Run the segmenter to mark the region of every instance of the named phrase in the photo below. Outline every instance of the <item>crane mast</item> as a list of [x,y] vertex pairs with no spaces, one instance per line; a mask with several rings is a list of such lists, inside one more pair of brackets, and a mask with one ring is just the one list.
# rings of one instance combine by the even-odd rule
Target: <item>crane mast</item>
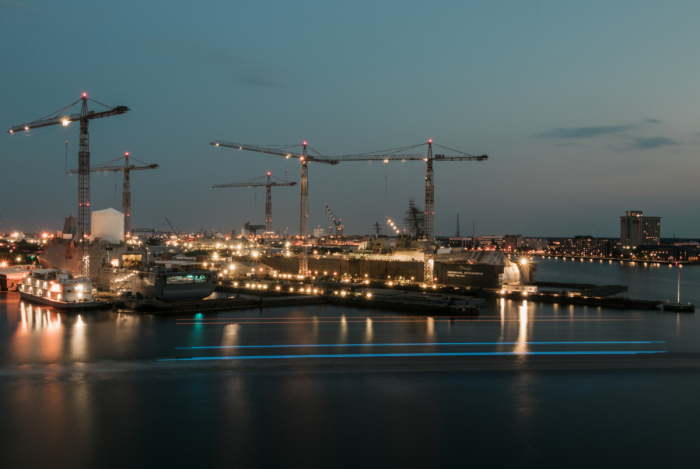
[[[146,164],[136,159],[145,166],[135,166],[130,164],[130,153],[126,151],[124,156],[97,166],[90,168],[89,172],[117,172],[122,171],[124,175],[123,186],[123,198],[122,196],[124,219],[124,239],[127,240],[131,232],[131,206],[130,173],[131,171],[155,169],[160,166],[156,164]],[[113,163],[117,162],[124,157],[125,162],[123,166],[114,166]],[[75,174],[81,171],[74,169],[67,172],[70,174]]]
[[78,233],[80,233],[80,257],[83,268],[83,276],[89,277],[89,258],[87,254],[88,249],[89,237],[85,237],[90,233],[90,165],[89,136],[88,127],[89,121],[86,117],[88,112],[87,98],[84,93],[82,100],[80,124],[79,145],[79,200],[78,223]]
[[129,159],[129,153],[125,152],[125,166],[123,172],[123,189],[122,204],[124,215],[124,234],[125,240],[130,236],[131,226],[131,193]]
[[308,231],[308,187],[307,142],[304,142],[301,160],[302,165],[301,169],[300,192],[300,235],[302,242],[302,250],[300,260],[299,273],[305,277],[309,274],[308,263],[308,247],[307,243]]
[[433,243],[434,209],[434,180],[433,163],[432,140],[429,140],[425,181],[425,234],[426,244],[424,254],[424,281],[428,282],[432,284],[434,276],[434,255],[432,247]]
[[266,228],[265,228],[268,233],[272,232],[272,218],[271,214],[272,210],[271,187],[271,182],[270,180],[271,176],[269,171],[267,174],[265,212],[265,222]]
[[[110,107],[88,98],[84,92],[79,100],[60,110],[45,117],[26,124],[11,127],[7,132],[11,134],[32,129],[61,124],[66,126],[75,121],[80,121],[79,148],[79,167],[78,171],[79,177],[78,199],[79,204],[78,213],[78,234],[76,235],[80,259],[81,275],[89,278],[89,259],[88,250],[90,230],[90,163],[89,134],[88,129],[90,120],[126,113],[130,109],[125,106]],[[88,109],[88,100],[107,108],[106,111],[95,112]],[[80,113],[67,115],[66,112],[80,101],[81,107]]]

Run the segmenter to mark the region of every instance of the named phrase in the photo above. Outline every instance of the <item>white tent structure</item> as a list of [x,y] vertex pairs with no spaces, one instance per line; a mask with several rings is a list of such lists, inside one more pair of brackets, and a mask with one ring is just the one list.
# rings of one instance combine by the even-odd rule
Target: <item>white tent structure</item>
[[124,214],[112,208],[107,209],[92,212],[92,236],[114,244],[117,244],[124,241]]

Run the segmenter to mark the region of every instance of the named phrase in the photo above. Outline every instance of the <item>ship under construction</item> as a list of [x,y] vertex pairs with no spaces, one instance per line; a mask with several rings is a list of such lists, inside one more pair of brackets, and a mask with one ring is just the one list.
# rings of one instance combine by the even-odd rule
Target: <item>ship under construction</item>
[[[325,254],[313,254],[308,256],[308,268],[312,276],[359,277],[371,280],[396,280],[415,283],[424,283],[425,242],[408,238],[394,238],[378,237],[361,244],[357,252]],[[508,258],[507,254],[499,250],[468,250],[461,248],[442,248],[431,256],[434,283],[445,285],[497,288],[504,284],[529,283],[535,280],[536,264],[524,258],[514,261]],[[281,273],[296,273],[299,265],[299,257],[286,252],[260,258],[262,262]],[[320,245],[316,252],[325,250]]]

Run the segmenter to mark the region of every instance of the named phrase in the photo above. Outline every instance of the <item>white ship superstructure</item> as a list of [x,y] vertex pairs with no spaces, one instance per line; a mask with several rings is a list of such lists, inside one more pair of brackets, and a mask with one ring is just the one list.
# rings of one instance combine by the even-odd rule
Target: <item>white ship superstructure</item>
[[24,278],[19,287],[21,299],[65,309],[91,307],[97,305],[92,296],[92,279],[81,277],[74,277],[65,271],[54,269],[38,269],[30,271],[32,273]]

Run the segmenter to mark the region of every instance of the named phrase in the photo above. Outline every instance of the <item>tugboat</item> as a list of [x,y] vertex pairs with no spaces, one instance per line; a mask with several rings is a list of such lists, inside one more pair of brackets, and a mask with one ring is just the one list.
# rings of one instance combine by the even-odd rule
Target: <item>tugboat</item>
[[65,271],[57,269],[35,269],[25,278],[19,286],[20,297],[25,300],[62,309],[81,309],[98,307],[101,303],[92,299],[92,282],[90,278],[79,277],[75,278]]
[[663,310],[673,312],[683,312],[690,313],[695,312],[695,306],[689,303],[686,305],[680,303],[680,289],[681,271],[682,265],[678,264],[678,276],[677,303],[668,303],[663,305]]

